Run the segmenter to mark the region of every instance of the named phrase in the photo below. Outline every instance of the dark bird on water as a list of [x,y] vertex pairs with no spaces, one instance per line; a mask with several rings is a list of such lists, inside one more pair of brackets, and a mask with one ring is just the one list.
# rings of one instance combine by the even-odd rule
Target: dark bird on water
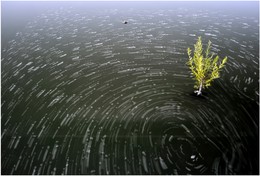
[[128,24],[128,22],[127,21],[123,21],[123,24]]

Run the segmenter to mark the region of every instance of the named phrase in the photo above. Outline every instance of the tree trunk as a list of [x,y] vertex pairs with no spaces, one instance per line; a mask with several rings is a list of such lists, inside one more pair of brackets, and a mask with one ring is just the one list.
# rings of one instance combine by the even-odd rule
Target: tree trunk
[[197,93],[197,97],[198,96],[202,94],[202,81],[200,84],[199,90],[196,90],[195,93]]

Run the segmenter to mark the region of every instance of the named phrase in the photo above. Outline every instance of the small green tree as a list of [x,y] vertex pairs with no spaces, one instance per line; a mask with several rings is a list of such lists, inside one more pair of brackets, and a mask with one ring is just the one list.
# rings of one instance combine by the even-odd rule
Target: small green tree
[[199,38],[194,46],[194,50],[193,55],[192,57],[192,52],[190,48],[186,49],[189,57],[189,61],[187,63],[191,71],[191,73],[195,80],[195,83],[194,88],[199,89],[194,92],[198,95],[202,94],[202,89],[210,86],[212,81],[215,79],[219,78],[219,71],[224,67],[226,62],[227,62],[227,57],[224,58],[221,63],[218,63],[219,57],[217,56],[214,57],[214,53],[210,53],[211,45],[211,41],[209,41],[206,49],[203,56],[203,49],[201,37],[197,37]]

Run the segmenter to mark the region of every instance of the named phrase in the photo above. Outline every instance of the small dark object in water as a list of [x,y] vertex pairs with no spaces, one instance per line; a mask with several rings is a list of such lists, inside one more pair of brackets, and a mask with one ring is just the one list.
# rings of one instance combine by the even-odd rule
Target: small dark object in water
[[123,21],[123,24],[128,24],[128,22],[127,21]]

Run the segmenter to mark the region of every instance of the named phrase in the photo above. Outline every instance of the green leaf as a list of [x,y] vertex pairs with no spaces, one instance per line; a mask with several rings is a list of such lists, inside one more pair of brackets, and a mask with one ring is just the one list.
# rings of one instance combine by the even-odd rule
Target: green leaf
[[210,52],[211,46],[211,41],[209,41],[206,49],[204,53],[203,54],[203,49],[202,40],[200,36],[197,41],[194,45],[194,51],[192,56],[192,51],[189,47],[187,50],[189,60],[187,63],[191,71],[191,75],[192,75],[195,81],[195,85],[194,86],[195,88],[199,88],[201,82],[203,88],[205,87],[209,87],[214,79],[216,79],[220,77],[219,73],[220,71],[225,65],[227,61],[227,57],[226,57],[222,60],[220,64],[218,63],[219,59],[219,56],[215,56],[213,60],[213,53]]

